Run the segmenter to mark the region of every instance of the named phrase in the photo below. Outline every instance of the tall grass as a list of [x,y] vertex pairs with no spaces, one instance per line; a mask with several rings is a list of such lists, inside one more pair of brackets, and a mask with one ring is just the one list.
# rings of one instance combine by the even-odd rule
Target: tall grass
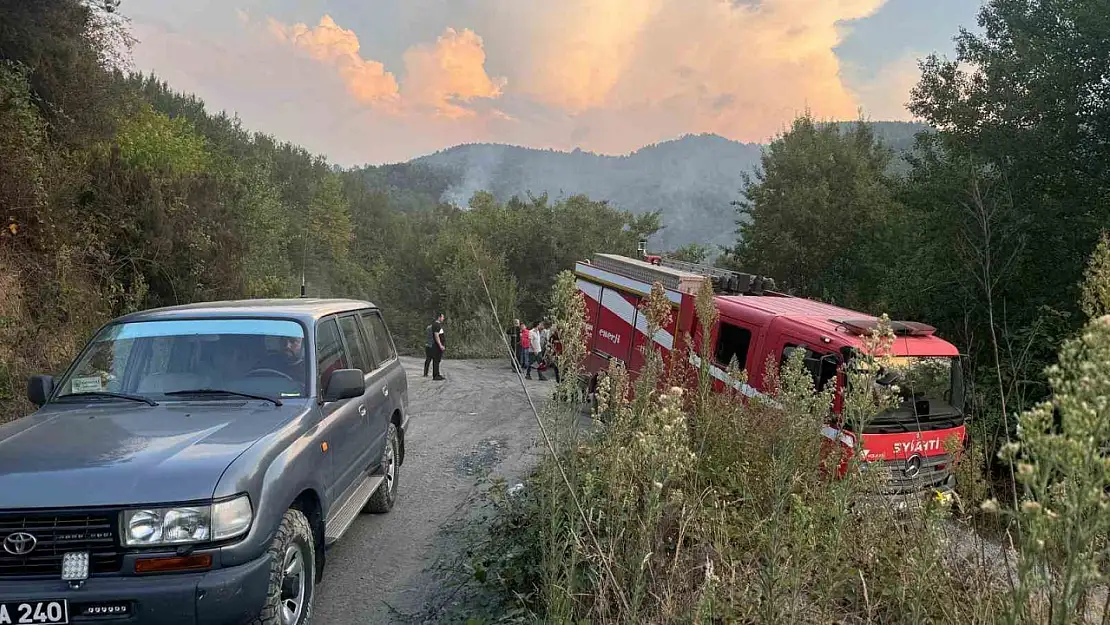
[[[555,403],[544,416],[557,434],[558,453],[545,459],[518,494],[494,493],[498,513],[478,554],[486,581],[506,599],[505,620],[557,623],[1031,623],[1110,622],[1103,589],[1110,510],[1103,486],[1110,481],[1110,461],[1102,453],[1102,442],[1110,440],[1110,317],[1104,317],[1063,348],[1059,365],[1049,372],[1056,400],[1020,415],[1021,441],[1008,447],[1025,494],[1013,514],[1009,544],[995,542],[968,530],[971,514],[995,514],[999,505],[986,497],[982,452],[976,447],[951,446],[961,487],[956,500],[907,497],[899,501],[877,494],[885,477],[878,465],[862,463],[858,444],[840,480],[819,427],[827,422],[831,391],[816,392],[799,354],[781,367],[769,362],[768,397],[743,401],[734,394],[710,392],[705,368],[686,379],[665,368],[660,353],[648,348],[645,367],[635,382],[616,364],[601,381],[597,413],[606,426],[588,432],[578,427],[575,401]],[[563,275],[556,287],[557,317],[566,349],[561,364],[569,384],[581,370],[584,323],[573,280]],[[858,425],[895,399],[873,392],[872,366],[851,373],[842,418]],[[665,325],[669,308],[658,286],[644,308],[652,330]],[[890,333],[879,332],[869,340],[864,356],[879,365],[888,352]],[[698,296],[699,319],[708,327],[715,312],[707,289]],[[558,464],[570,478],[570,487],[559,477]],[[563,397],[577,399],[569,385]]]

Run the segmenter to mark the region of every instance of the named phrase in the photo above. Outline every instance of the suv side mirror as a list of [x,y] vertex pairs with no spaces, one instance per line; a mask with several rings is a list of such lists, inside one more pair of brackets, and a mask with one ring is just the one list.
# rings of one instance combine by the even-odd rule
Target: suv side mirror
[[35,375],[29,379],[27,387],[27,397],[32,403],[38,407],[44,406],[54,389],[54,377],[47,375]]
[[358,369],[337,369],[329,375],[322,397],[324,402],[332,402],[362,396],[365,391],[365,379],[362,371]]

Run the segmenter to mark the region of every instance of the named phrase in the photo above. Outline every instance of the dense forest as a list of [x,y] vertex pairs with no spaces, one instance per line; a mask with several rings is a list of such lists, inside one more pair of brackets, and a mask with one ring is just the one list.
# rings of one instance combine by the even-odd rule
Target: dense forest
[[130,40],[116,0],[0,0],[0,203],[3,221],[0,239],[0,422],[28,411],[22,392],[30,372],[59,372],[99,325],[118,314],[148,307],[241,297],[297,296],[303,274],[309,295],[366,298],[384,307],[402,349],[419,348],[422,330],[436,311],[446,311],[452,331],[452,356],[491,352],[499,336],[482,282],[486,282],[504,324],[516,313],[535,320],[546,311],[546,292],[558,269],[598,249],[634,251],[637,240],[658,230],[658,215],[632,215],[579,195],[551,202],[544,196],[496,202],[487,194],[477,194],[462,208],[439,202],[448,181],[430,169],[410,164],[357,172],[339,172],[322,157],[246,128],[234,117],[208,112],[199,98],[175,92],[155,77],[125,73],[120,68]]

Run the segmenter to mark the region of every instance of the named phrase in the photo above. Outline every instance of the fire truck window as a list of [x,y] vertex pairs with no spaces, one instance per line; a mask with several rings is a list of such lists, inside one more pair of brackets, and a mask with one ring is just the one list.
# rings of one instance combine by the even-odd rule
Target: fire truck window
[[780,369],[784,366],[795,350],[801,350],[803,354],[803,360],[804,366],[813,379],[816,390],[820,391],[836,374],[836,365],[831,362],[821,360],[824,355],[802,346],[791,344],[785,344],[780,361]]
[[746,329],[721,321],[719,329],[715,357],[720,366],[729,367],[735,358],[739,369],[746,369],[746,361],[751,339],[751,332]]

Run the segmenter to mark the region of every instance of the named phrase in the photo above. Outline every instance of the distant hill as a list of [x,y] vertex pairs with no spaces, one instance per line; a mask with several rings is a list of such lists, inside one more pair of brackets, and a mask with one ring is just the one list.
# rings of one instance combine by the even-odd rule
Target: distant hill
[[[638,214],[661,209],[665,228],[650,243],[654,249],[672,249],[693,242],[712,245],[730,245],[735,242],[736,212],[731,203],[742,196],[742,172],[752,172],[759,166],[762,144],[736,142],[716,135],[702,133],[647,146],[625,156],[605,156],[579,150],[566,152],[493,144],[465,144],[446,149],[402,165],[368,168],[362,173],[372,187],[388,179],[393,190],[406,186],[402,180],[423,180],[434,183],[421,194],[440,192],[440,201],[464,206],[477,190],[489,191],[502,202],[515,195],[548,193],[553,199],[581,193]],[[921,124],[898,122],[874,122],[875,132],[894,149],[901,152],[912,146],[915,134],[928,128]]]

